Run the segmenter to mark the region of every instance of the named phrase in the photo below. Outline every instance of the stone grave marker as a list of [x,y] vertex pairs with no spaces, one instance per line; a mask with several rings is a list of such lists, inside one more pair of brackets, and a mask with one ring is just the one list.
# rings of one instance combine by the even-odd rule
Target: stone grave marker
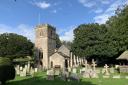
[[103,74],[107,75],[110,75],[108,70],[108,66],[109,67],[106,63],[104,67],[105,69],[105,73]]
[[16,70],[16,74],[19,75],[20,75],[20,68],[18,64],[15,69]]
[[34,71],[35,73],[38,72],[38,68],[34,68]]
[[69,77],[70,80],[74,80],[79,82],[80,81],[80,77],[75,73],[71,73]]
[[93,58],[92,63],[93,71],[97,70],[95,69],[97,64],[95,62]]
[[75,68],[73,68],[72,73],[77,73],[77,69]]
[[47,80],[54,80],[54,70],[52,68],[51,70],[47,70]]
[[82,76],[84,78],[90,78],[90,69],[89,69],[85,70],[85,71]]
[[30,70],[30,74],[33,78],[34,74],[34,70],[31,66]]

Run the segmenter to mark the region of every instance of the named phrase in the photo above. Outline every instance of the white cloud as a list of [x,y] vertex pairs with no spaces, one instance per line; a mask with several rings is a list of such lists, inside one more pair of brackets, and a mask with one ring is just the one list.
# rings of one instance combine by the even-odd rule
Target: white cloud
[[63,35],[60,36],[60,40],[71,41],[72,42],[74,38],[73,30],[75,29],[75,26],[72,26],[68,29],[70,30],[65,31]]
[[42,2],[35,2],[34,4],[38,7],[44,9],[46,9],[50,7],[52,5],[50,3]]
[[8,32],[6,33],[14,33],[25,36],[26,37],[32,41],[33,43],[34,41],[34,30],[32,26],[24,25],[26,24],[21,24],[16,27],[12,27],[4,24],[0,24],[0,34]]
[[104,13],[101,14],[94,17],[94,20],[96,23],[103,24],[108,20],[108,18],[114,15],[115,15],[115,10],[120,6],[125,5],[123,4],[127,3],[120,0],[119,0],[117,1],[116,1],[110,5],[108,9],[106,9]]
[[101,0],[101,3],[104,4],[110,4],[110,1],[112,0]]
[[77,0],[84,6],[90,8],[96,5],[96,2],[89,0]]
[[103,9],[99,9],[101,8],[98,9],[93,12],[98,13],[102,13],[103,11]]

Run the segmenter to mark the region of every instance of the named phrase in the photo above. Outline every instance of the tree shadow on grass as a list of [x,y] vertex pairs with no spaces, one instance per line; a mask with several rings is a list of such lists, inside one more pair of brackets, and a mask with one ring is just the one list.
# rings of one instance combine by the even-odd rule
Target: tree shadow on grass
[[26,79],[18,81],[12,81],[7,83],[6,85],[97,85],[95,84],[90,83],[92,82],[83,81],[77,82],[79,81],[64,81],[59,79],[51,80],[46,80],[45,78],[39,77],[34,77],[32,78]]

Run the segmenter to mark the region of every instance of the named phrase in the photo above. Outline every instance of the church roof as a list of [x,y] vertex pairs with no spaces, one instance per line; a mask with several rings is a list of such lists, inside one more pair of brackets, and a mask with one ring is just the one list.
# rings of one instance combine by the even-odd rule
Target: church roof
[[116,59],[119,59],[128,60],[128,50],[124,52]]
[[58,49],[58,53],[60,53],[67,56],[70,56],[70,50],[64,45],[63,45]]

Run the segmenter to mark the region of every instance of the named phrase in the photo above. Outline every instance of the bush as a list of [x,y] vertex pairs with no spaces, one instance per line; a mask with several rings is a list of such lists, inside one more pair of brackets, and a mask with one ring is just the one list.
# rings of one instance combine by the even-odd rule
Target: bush
[[0,80],[2,84],[6,84],[5,83],[7,80],[11,80],[15,78],[15,68],[14,67],[11,63],[10,59],[6,58],[0,58]]

